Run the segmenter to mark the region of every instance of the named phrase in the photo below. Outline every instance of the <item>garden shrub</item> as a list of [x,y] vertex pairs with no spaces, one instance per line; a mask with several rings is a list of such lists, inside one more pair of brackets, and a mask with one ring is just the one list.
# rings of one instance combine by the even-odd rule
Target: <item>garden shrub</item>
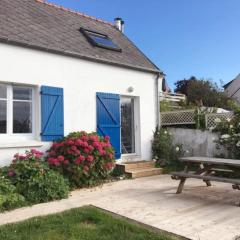
[[110,173],[114,166],[114,151],[110,143],[110,140],[108,136],[104,137],[100,137],[95,133],[88,133],[81,131],[83,132],[75,132],[70,134],[64,138],[60,141],[53,143],[53,144],[48,153],[47,160],[48,163],[51,168],[57,170],[61,173],[68,178],[72,188],[78,187],[89,186],[95,185],[100,183],[109,176]]
[[31,203],[37,203],[60,199],[68,197],[69,185],[62,175],[50,169],[48,165],[42,157],[42,153],[36,150],[32,149],[31,151],[27,151],[26,154],[22,155],[17,154],[15,155],[11,165],[8,167],[4,168],[5,176],[9,178],[12,183],[16,186],[16,191],[24,196],[26,200]]
[[214,130],[214,131],[219,133],[219,138],[216,142],[217,144],[217,148],[221,148],[222,146],[226,151],[226,155],[225,153],[224,157],[235,159],[240,159],[240,108],[236,106],[233,107],[234,111],[234,116],[235,117],[226,119],[227,120],[217,118],[215,121],[217,125]]
[[32,177],[31,177],[27,183],[21,185],[21,191],[28,201],[32,203],[38,203],[47,202],[52,200],[56,200],[66,198],[68,197],[69,189],[68,181],[62,176],[59,173],[52,170],[49,170],[43,174],[39,172],[39,173]]
[[173,139],[171,134],[167,129],[163,128],[157,128],[155,132],[154,133],[154,138],[152,144],[152,151],[153,157],[156,161],[156,165],[160,167],[164,167],[170,169],[181,168],[181,164],[179,160],[179,158],[183,153],[182,146],[178,144],[173,144]]
[[16,192],[16,188],[15,186],[11,184],[10,180],[6,179],[4,176],[0,176],[0,212],[5,211],[3,210],[8,210],[19,207],[25,205],[25,198],[21,195]]

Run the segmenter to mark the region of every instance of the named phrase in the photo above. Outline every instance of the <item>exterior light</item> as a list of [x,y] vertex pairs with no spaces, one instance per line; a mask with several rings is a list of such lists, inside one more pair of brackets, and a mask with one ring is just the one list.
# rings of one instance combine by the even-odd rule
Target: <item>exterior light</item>
[[133,92],[134,90],[134,88],[132,87],[130,87],[127,89],[129,93]]

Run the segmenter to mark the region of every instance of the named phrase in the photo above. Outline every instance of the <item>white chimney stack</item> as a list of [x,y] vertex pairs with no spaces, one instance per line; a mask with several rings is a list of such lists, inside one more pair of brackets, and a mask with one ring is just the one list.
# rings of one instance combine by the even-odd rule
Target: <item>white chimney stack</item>
[[114,19],[116,28],[120,31],[123,32],[124,32],[124,21],[122,20],[123,19],[118,17]]

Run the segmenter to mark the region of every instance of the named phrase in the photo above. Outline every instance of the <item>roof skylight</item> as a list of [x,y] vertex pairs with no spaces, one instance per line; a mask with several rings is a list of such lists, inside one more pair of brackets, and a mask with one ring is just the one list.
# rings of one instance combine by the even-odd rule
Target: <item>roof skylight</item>
[[96,32],[81,28],[80,30],[92,45],[103,48],[107,49],[121,52],[121,50],[118,45],[113,42],[107,35]]

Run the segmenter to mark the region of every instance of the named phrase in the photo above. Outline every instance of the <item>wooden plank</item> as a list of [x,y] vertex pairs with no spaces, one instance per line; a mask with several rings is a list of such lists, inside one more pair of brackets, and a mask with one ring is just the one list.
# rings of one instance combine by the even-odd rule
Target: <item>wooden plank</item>
[[205,181],[212,181],[221,182],[230,183],[238,185],[240,185],[240,179],[225,178],[212,176],[203,175],[199,175],[190,173],[182,172],[174,172],[170,174],[173,175],[171,176],[182,178],[192,178],[201,179]]
[[215,158],[203,157],[183,157],[179,159],[183,162],[195,163],[199,163],[212,164],[226,166],[231,166],[240,167],[240,160],[230,159]]

